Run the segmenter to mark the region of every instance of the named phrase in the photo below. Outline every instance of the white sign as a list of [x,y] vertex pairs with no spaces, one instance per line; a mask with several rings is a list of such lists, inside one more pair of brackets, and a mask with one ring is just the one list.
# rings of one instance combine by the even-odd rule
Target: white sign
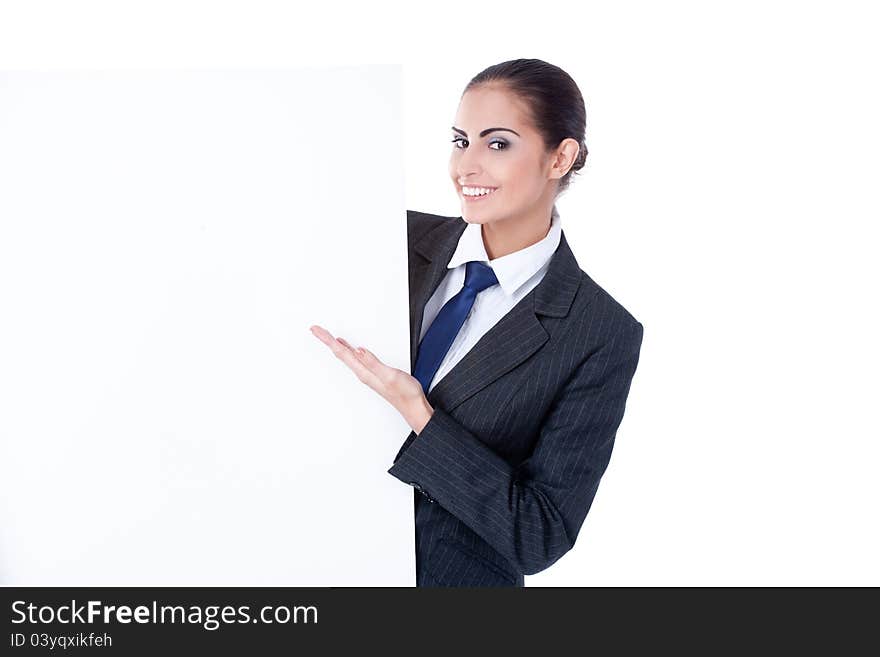
[[262,71],[3,72],[0,76],[0,583],[22,585],[174,585],[407,586],[415,584],[411,489],[386,473],[410,429],[391,406],[363,384],[308,329],[313,323],[377,353],[387,364],[409,371],[408,308],[399,69],[383,67]]

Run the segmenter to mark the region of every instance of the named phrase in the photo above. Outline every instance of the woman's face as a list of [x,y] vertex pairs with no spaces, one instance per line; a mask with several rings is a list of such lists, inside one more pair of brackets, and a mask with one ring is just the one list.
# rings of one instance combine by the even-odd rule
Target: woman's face
[[[449,173],[461,202],[462,216],[467,222],[482,224],[503,219],[523,217],[540,210],[550,210],[555,196],[558,176],[553,175],[554,152],[547,153],[541,136],[533,126],[520,99],[500,85],[482,85],[466,92],[459,104],[452,132],[452,151],[449,163]],[[472,196],[467,193],[484,193],[486,188],[493,190],[484,195]]]

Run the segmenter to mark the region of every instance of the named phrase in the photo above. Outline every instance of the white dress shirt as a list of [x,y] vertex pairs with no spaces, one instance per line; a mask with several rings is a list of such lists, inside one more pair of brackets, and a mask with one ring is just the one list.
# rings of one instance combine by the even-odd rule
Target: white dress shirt
[[482,237],[482,225],[474,223],[466,227],[447,266],[447,273],[426,304],[424,311],[419,343],[445,303],[463,288],[468,260],[486,263],[492,268],[499,283],[480,292],[462,326],[440,365],[429,387],[429,391],[464,357],[486,332],[490,329],[542,280],[560,241],[561,233],[560,217],[554,204],[551,217],[551,225],[546,236],[536,243],[524,248],[493,260],[489,260]]

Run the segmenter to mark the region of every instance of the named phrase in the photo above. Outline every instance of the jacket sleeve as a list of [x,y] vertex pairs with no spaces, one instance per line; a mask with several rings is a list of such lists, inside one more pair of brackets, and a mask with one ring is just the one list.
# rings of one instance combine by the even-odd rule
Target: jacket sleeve
[[388,472],[405,483],[418,485],[425,493],[467,525],[527,576],[548,568],[573,546],[609,461],[616,432],[622,419],[631,382],[637,366],[643,333],[642,324],[634,319],[582,362],[559,393],[541,427],[533,452],[517,467],[513,467],[443,409],[436,407],[430,420],[405,451],[400,454]]

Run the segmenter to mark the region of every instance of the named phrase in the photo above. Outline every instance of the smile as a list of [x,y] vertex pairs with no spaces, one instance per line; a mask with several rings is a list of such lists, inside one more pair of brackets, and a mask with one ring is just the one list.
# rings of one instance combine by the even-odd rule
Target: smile
[[462,186],[461,191],[462,195],[471,201],[481,199],[493,193],[498,188],[482,187],[476,187]]

